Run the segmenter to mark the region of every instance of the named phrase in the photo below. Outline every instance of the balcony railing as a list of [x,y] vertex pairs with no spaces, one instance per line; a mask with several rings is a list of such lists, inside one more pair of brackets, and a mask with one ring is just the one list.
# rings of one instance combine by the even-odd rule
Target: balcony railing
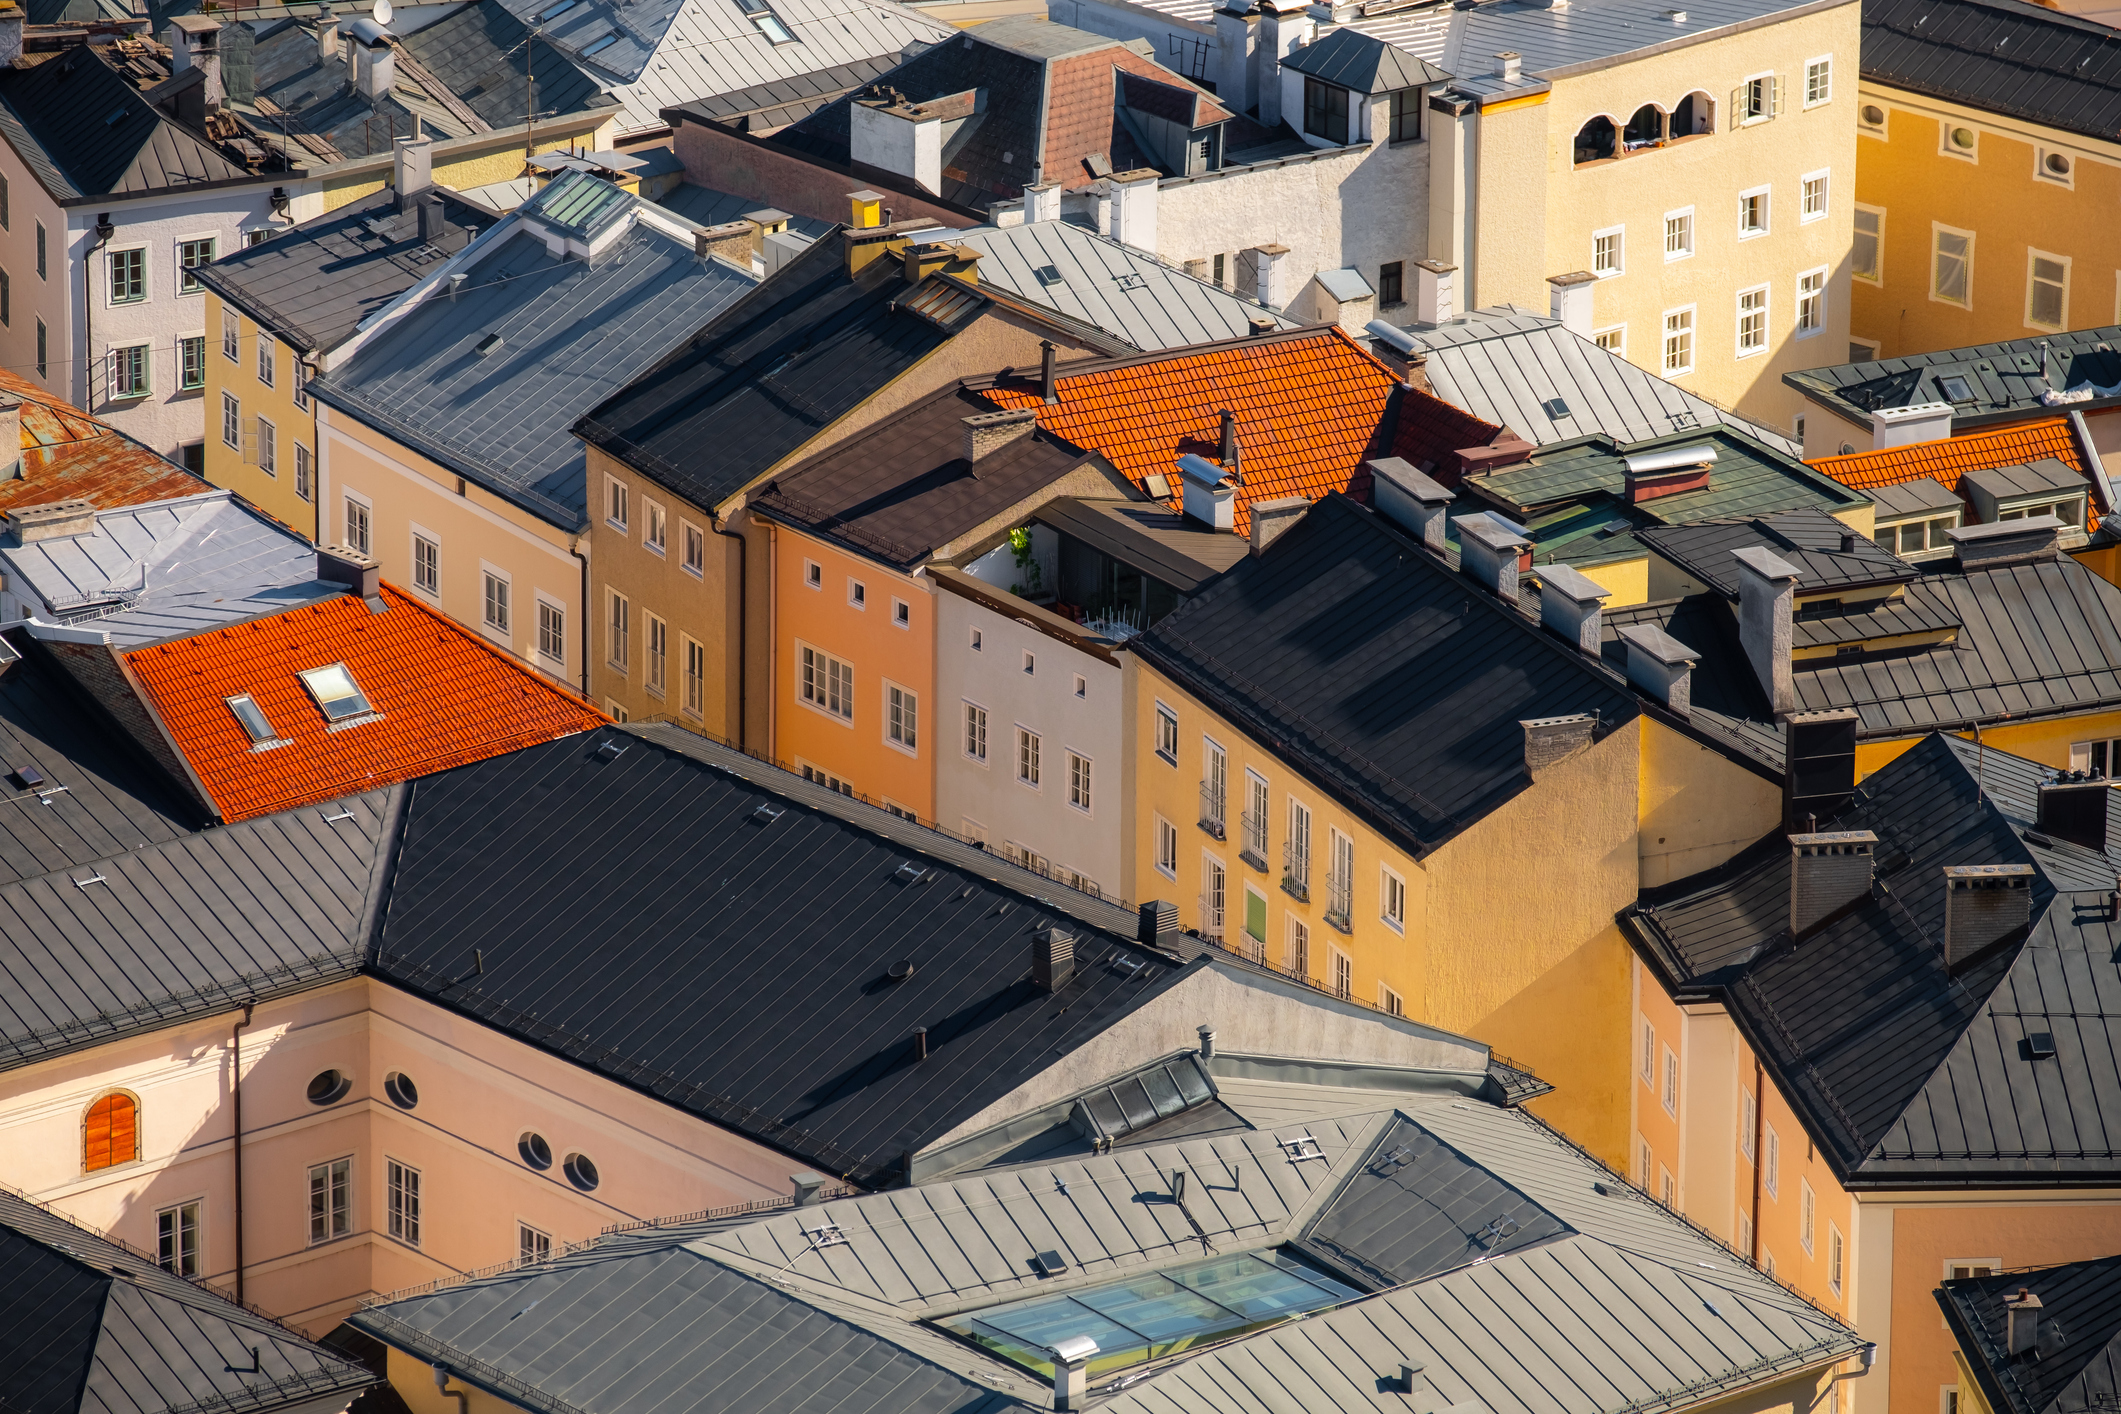
[[1309,870],[1310,862],[1308,852],[1299,849],[1295,840],[1285,843],[1284,856],[1284,873],[1280,883],[1284,891],[1303,901],[1309,901]]
[[1332,870],[1327,879],[1328,898],[1324,917],[1328,924],[1343,934],[1352,934],[1352,874]]
[[1203,892],[1199,897],[1200,931],[1205,938],[1220,944],[1225,938],[1224,903]]
[[1219,841],[1226,839],[1225,814],[1225,793],[1223,787],[1216,782],[1203,780],[1200,786],[1200,812],[1198,821],[1200,828]]
[[1251,867],[1263,873],[1267,871],[1268,830],[1264,811],[1248,811],[1242,814],[1241,822],[1243,841],[1239,856]]

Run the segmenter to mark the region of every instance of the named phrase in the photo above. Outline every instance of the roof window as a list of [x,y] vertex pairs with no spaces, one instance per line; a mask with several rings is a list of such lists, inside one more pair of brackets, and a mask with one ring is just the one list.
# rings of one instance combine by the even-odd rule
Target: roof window
[[735,0],[739,8],[773,44],[796,43],[796,38],[774,12],[766,0]]
[[582,48],[581,52],[585,57],[596,54],[616,43],[620,36],[617,30],[612,30]]
[[330,722],[337,722],[370,713],[374,710],[344,664],[338,663],[297,673]]
[[1209,1339],[1228,1337],[1355,1299],[1364,1293],[1277,1249],[1216,1257],[1159,1272],[1138,1274],[1064,1295],[1034,1297],[944,1319],[939,1325],[1023,1368],[1049,1378],[1053,1372],[1053,1347],[1084,1336],[1096,1344],[1087,1369],[1091,1378],[1186,1349]]
[[223,699],[255,745],[264,745],[279,740],[277,734],[261,709],[249,694],[240,694]]
[[1975,395],[1972,390],[1968,379],[1960,375],[1949,375],[1939,379],[1939,385],[1948,400],[1955,403],[1975,401]]
[[537,23],[548,23],[574,8],[579,0],[561,0],[558,4],[552,6],[545,10],[537,16]]

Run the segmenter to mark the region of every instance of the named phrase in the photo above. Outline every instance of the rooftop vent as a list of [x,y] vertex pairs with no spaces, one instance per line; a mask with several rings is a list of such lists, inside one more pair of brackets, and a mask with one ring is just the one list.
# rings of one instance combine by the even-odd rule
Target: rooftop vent
[[1049,1277],[1061,1275],[1068,1270],[1069,1264],[1063,1255],[1056,1251],[1050,1250],[1037,1253],[1031,1260],[1033,1267],[1041,1277]]
[[504,337],[497,332],[488,335],[475,346],[475,353],[481,357],[489,356],[501,348],[504,342]]
[[1576,754],[1591,745],[1595,719],[1586,713],[1524,720],[1520,724],[1524,734],[1525,766],[1527,771],[1536,782],[1546,770]]
[[2039,786],[2037,816],[2038,830],[2049,837],[2068,841],[2094,851],[2104,852],[2108,846],[2113,783],[2107,781],[2071,782],[2056,780]]
[[1446,553],[1446,511],[1455,494],[1400,457],[1375,459],[1365,464],[1372,473],[1372,502],[1378,511],[1418,538],[1424,546],[1439,555]]
[[21,545],[94,533],[96,526],[96,512],[93,503],[84,499],[70,499],[41,505],[14,508],[7,513],[7,526]]
[[753,821],[764,824],[778,820],[785,812],[785,807],[771,802],[763,802],[755,807],[751,815]]
[[1168,901],[1153,900],[1142,904],[1139,908],[1137,938],[1140,942],[1154,944],[1161,936],[1179,931],[1177,904]]
[[1707,442],[1625,458],[1625,495],[1630,504],[1638,504],[1667,496],[1709,488],[1717,454],[1715,446]]
[[1868,830],[1819,833],[1793,834],[1788,837],[1792,848],[1790,909],[1790,929],[1793,939],[1805,937],[1825,921],[1867,896],[1872,884],[1877,835]]
[[1816,829],[1815,821],[1837,815],[1851,800],[1855,786],[1855,753],[1860,714],[1852,708],[1791,714],[1787,721],[1784,829],[1792,833]]
[[1049,992],[1058,991],[1072,976],[1075,969],[1074,938],[1071,933],[1056,927],[1045,927],[1034,934],[1033,981],[1040,989]]
[[1949,866],[1944,869],[1946,904],[1944,951],[1947,968],[1956,968],[2027,924],[2030,917],[2031,887],[2034,871],[2030,865]]
[[814,1172],[802,1171],[790,1175],[794,1201],[796,1206],[808,1206],[816,1203],[825,1181],[824,1177]]
[[345,586],[352,594],[365,599],[379,595],[380,578],[380,563],[372,557],[345,546],[333,545],[319,548],[317,577],[320,581]]

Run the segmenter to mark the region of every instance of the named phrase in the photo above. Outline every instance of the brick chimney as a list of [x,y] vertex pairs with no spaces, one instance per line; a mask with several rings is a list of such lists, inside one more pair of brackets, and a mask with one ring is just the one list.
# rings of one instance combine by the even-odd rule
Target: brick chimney
[[1580,572],[1564,564],[1549,564],[1538,568],[1536,572],[1541,588],[1540,602],[1542,626],[1591,657],[1600,657],[1602,642],[1602,600],[1612,592]]
[[1947,968],[1955,968],[1993,944],[2029,923],[2033,867],[2026,864],[2007,865],[1947,866],[1943,870],[1946,895],[1944,951]]
[[964,430],[962,456],[972,467],[975,478],[981,474],[979,464],[988,455],[1029,435],[1036,429],[1036,412],[1029,408],[998,411],[961,418]]
[[1366,463],[1372,474],[1372,499],[1376,510],[1415,536],[1427,548],[1439,555],[1446,554],[1446,510],[1454,494],[1400,457],[1375,459]]
[[1755,546],[1731,551],[1740,566],[1739,618],[1741,643],[1777,717],[1785,716],[1796,708],[1791,660],[1794,589],[1802,572],[1763,547]]
[[1790,908],[1790,929],[1793,939],[1801,939],[1813,931],[1818,925],[1868,895],[1872,884],[1877,835],[1868,830],[1793,834],[1788,837],[1792,850]]

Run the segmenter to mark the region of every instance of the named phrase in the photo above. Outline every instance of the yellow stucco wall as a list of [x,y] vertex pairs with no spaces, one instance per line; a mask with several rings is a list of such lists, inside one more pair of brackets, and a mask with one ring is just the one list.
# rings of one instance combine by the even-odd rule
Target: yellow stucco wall
[[[2121,227],[2102,216],[2121,204],[2121,144],[2089,139],[1865,81],[1859,103],[1885,110],[1885,123],[1859,132],[1856,200],[1884,212],[1879,279],[1854,282],[1852,336],[1879,342],[1881,357],[2038,336],[2062,328],[2085,328],[2114,322],[2121,297]],[[1933,229],[1939,224],[1974,235],[1969,299],[1964,305],[1932,295]],[[2062,324],[2045,328],[2028,323],[2029,254],[2034,248],[2065,261],[2070,266]],[[1961,126],[1976,135],[1972,157],[1948,155],[1946,132]],[[2067,158],[2072,170],[2065,181],[2036,174],[2048,152]]]
[[[2073,743],[2121,738],[2121,710],[2026,722],[1984,725],[1979,738],[1983,745],[2059,769],[2071,767],[2070,750]],[[1857,749],[1857,771],[1859,781],[1876,771],[1919,743],[1921,736],[1893,740],[1860,742]],[[1972,732],[1953,733],[1970,740]]]
[[[231,490],[314,541],[318,533],[315,484],[316,418],[314,402],[298,405],[294,393],[300,371],[294,350],[210,292],[206,293],[205,385],[203,394],[205,475],[212,484]],[[262,454],[245,452],[260,416],[272,426],[274,469],[267,471]],[[225,397],[235,398],[241,429],[235,446],[224,436]],[[232,360],[225,351],[224,318],[232,316],[237,328],[236,355]],[[260,339],[270,348],[273,383],[263,383],[258,352]],[[307,476],[298,477],[298,457],[308,457]]]
[[[432,171],[433,181],[460,191],[521,176],[529,155],[577,147],[595,150],[607,148],[612,118],[577,113],[540,124],[528,145],[521,129],[435,143]],[[390,186],[392,167],[388,160],[379,163],[355,162],[325,173],[321,184],[322,211],[326,213]]]
[[1649,597],[1649,557],[1645,555],[1634,559],[1587,566],[1571,566],[1611,592],[1611,597],[1604,601],[1604,607],[1610,609],[1645,603]]
[[1776,827],[1781,817],[1781,785],[1737,766],[1717,751],[1645,717],[1640,762],[1638,854],[1642,887],[1654,887],[1717,866]]

